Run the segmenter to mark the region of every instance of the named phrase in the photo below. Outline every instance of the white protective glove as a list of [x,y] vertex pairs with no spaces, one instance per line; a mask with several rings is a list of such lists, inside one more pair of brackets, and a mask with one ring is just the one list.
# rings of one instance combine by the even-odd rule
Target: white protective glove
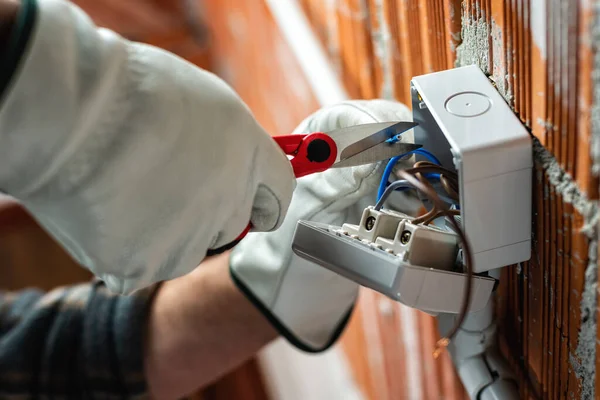
[[[21,37],[30,37],[9,85],[0,88],[3,94],[0,106],[0,189],[21,201],[33,215],[70,253],[76,260],[106,282],[113,291],[127,293],[159,281],[181,276],[195,268],[211,249],[220,249],[234,241],[251,221],[256,231],[269,231],[277,228],[283,220],[296,184],[289,160],[272,139],[258,124],[234,91],[218,78],[171,54],[154,47],[130,42],[110,31],[97,28],[83,12],[68,0],[23,0],[19,25]],[[29,32],[27,20],[34,23]]]
[[[363,166],[339,169],[331,169],[322,173],[304,177],[298,180],[289,210],[282,226],[274,233],[251,233],[232,251],[230,265],[232,276],[237,285],[291,343],[303,350],[311,352],[323,351],[335,342],[345,326],[358,293],[358,285],[338,275],[299,257],[292,252],[291,245],[297,221],[303,220],[340,225],[345,222],[358,223],[365,207],[374,203],[385,162]],[[327,132],[339,128],[374,122],[409,121],[413,118],[408,108],[402,104],[381,100],[349,101],[319,111],[302,122],[294,133]],[[414,142],[411,130],[403,135],[402,142]]]

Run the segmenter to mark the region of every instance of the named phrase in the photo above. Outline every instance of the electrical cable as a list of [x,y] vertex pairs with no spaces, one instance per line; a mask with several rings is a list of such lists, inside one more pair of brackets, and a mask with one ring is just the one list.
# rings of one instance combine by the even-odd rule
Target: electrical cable
[[[438,171],[440,174],[440,181],[442,184],[442,188],[448,193],[451,198],[456,197],[448,203],[455,204],[458,202],[458,196],[454,196],[455,192],[452,187],[458,188],[458,183],[456,180],[457,177],[455,173],[437,165],[424,161],[419,162],[415,163],[415,167],[406,171],[415,175],[415,177],[421,181],[433,190],[434,190],[428,182],[424,181],[423,174],[426,171]],[[423,224],[427,225],[434,220],[442,216],[438,207],[434,204],[431,210],[430,210],[425,214],[413,220],[413,223],[418,224]]]
[[440,175],[440,182],[445,191],[446,191],[451,198],[457,202],[459,201],[458,187],[455,184],[455,182],[451,181],[444,175]]
[[[415,174],[419,173],[424,175],[426,178],[435,177],[444,180],[446,184],[442,184],[442,186],[450,198],[456,197],[455,201],[449,202],[451,204],[458,200],[458,185],[456,173],[445,168],[426,162],[422,161],[416,163],[415,167],[405,170],[407,173]],[[391,190],[388,191],[390,185],[384,189],[382,194],[378,198],[377,202],[378,204],[385,194],[386,199],[391,194]]]
[[[445,215],[441,211],[437,211],[436,213],[424,219],[422,223],[424,225],[428,225],[436,219],[441,217]],[[455,216],[460,215],[460,211],[456,210],[449,210],[448,212],[453,216]]]
[[396,190],[403,189],[414,189],[414,186],[410,185],[407,180],[399,180],[393,182],[387,187],[382,195],[378,200],[374,207],[375,210],[378,211],[383,207],[383,205],[391,193]]
[[388,184],[389,178],[395,166],[399,160],[411,154],[413,152],[408,152],[401,155],[391,158],[385,168],[382,176],[378,190],[377,197],[377,202],[381,198]]
[[458,177],[457,173],[446,168],[440,165],[426,161],[419,161],[414,164],[413,168],[406,170],[409,171],[418,169],[418,172],[438,173],[446,175],[449,178],[457,182]]
[[441,166],[441,163],[434,154],[427,150],[423,148],[420,148],[415,150],[414,151],[415,154],[421,155],[428,159],[431,163]]
[[[378,191],[377,198],[379,200],[386,188],[390,177],[396,164],[403,158],[408,156],[412,154],[417,154],[422,156],[428,159],[432,163],[437,165],[441,165],[440,161],[430,152],[422,148],[419,148],[400,155],[394,157],[390,159],[384,170]],[[389,139],[387,141],[394,139],[395,138]]]
[[[466,277],[466,281],[463,299],[455,324],[445,336],[437,342],[433,357],[437,358],[443,348],[447,347],[450,341],[459,331],[468,313],[472,295],[473,256],[470,244],[463,229],[454,217],[461,214],[459,210],[451,210],[427,179],[434,175],[439,178],[441,186],[451,199],[457,202],[459,201],[458,176],[455,172],[443,167],[437,158],[429,152],[423,149],[418,149],[390,159],[384,171],[380,184],[375,209],[379,211],[392,192],[398,189],[413,188],[425,195],[434,205],[426,214],[412,220],[412,224],[422,224],[427,225],[439,217],[445,217],[459,238],[463,252],[463,261]],[[421,154],[430,161],[418,161],[412,168],[398,171],[397,175],[402,179],[388,185],[389,177],[398,161],[409,154]]]
[[[403,179],[391,183],[379,196],[375,209],[379,210],[393,191],[400,189],[405,189],[409,188],[418,190],[433,202],[433,208],[426,214],[412,221],[413,224],[420,223],[426,225],[442,216],[450,224],[452,229],[458,236],[462,246],[464,270],[466,277],[466,284],[464,288],[463,300],[456,320],[452,328],[437,343],[433,353],[434,359],[440,356],[442,350],[448,346],[451,341],[461,328],[468,314],[472,295],[473,263],[473,255],[469,240],[456,217],[460,215],[458,178],[456,173],[433,163],[425,162],[417,162],[412,169],[401,170],[396,174]],[[438,174],[440,183],[449,198],[455,201],[454,206],[458,209],[449,209],[442,199],[442,197],[425,178],[432,174]],[[526,379],[526,384],[536,399],[541,398],[538,394],[530,379]],[[392,159],[388,164],[390,172],[397,160],[392,164]],[[386,184],[389,177],[389,173],[386,178]]]
[[[393,191],[399,190],[416,189],[405,180],[399,180],[391,183],[386,189],[381,197],[377,202],[374,207],[375,210],[378,211],[382,209],[384,204],[390,196]],[[438,193],[441,199],[447,203],[454,204],[454,199],[446,196],[441,195]]]
[[[460,215],[460,210],[455,210],[447,209],[443,203],[441,197],[427,181],[423,181],[421,171],[441,168],[441,167],[424,162],[418,162],[413,169],[399,171],[398,175],[405,178],[399,182],[397,186],[409,186],[424,193],[434,204],[434,208],[440,208],[436,213],[424,219],[421,223],[426,225],[442,215],[452,226],[452,230],[457,234],[462,245],[464,268],[467,281],[463,295],[463,299],[459,313],[454,325],[445,336],[436,343],[436,347],[433,353],[435,359],[439,356],[443,348],[447,347],[453,337],[457,334],[467,317],[472,295],[473,263],[473,256],[471,247],[466,234],[457,220],[456,216]],[[442,173],[440,179],[442,185],[449,195],[453,195],[458,198],[458,184],[455,173],[450,178]],[[531,396],[536,400],[541,399],[537,388],[533,383],[528,374],[524,373],[526,377],[525,382],[529,390]],[[383,204],[387,198],[394,190],[392,183],[380,201]],[[420,222],[416,219],[412,221],[412,223]],[[525,371],[524,367],[520,366],[521,371]]]
[[448,219],[459,238],[462,245],[464,266],[467,281],[465,287],[463,300],[458,317],[454,325],[446,335],[437,342],[433,357],[437,358],[443,348],[447,347],[450,341],[460,329],[468,313],[472,295],[473,259],[472,251],[468,240],[465,233],[456,220],[452,212],[448,209],[447,205],[443,202],[429,183],[416,177],[414,172],[409,172],[409,170],[399,170],[398,175],[412,185],[418,190],[422,192],[434,203],[434,207],[444,216]]

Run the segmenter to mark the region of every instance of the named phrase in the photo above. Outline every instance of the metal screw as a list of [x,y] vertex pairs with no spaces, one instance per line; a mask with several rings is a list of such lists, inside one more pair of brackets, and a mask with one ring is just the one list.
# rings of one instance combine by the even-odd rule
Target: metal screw
[[376,218],[372,216],[371,216],[369,217],[368,217],[365,223],[365,228],[368,230],[366,231],[371,231],[373,228],[376,221]]
[[410,240],[411,236],[411,232],[409,231],[403,231],[401,234],[400,238],[400,242],[404,245],[406,245]]

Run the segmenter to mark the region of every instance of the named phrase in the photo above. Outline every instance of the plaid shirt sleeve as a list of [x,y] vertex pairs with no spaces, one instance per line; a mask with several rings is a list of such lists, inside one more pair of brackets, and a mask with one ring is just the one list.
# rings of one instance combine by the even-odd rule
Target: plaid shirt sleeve
[[141,291],[129,296],[122,296],[111,293],[100,281],[84,284],[59,288],[47,293],[36,290],[25,290],[18,292],[0,292],[0,399],[46,398],[109,399],[139,399],[147,397],[143,366],[144,337],[149,307],[157,287]]

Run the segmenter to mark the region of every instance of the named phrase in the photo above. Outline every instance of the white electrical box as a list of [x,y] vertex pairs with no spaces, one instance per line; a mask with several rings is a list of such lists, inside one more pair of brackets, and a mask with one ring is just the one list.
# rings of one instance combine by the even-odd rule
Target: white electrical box
[[474,254],[474,271],[478,273],[528,260],[531,253],[532,171],[533,161],[531,136],[489,80],[477,66],[469,66],[415,77],[411,82],[413,118],[419,125],[414,129],[415,143],[421,144],[438,158],[444,167],[457,171],[459,179],[461,220]]

